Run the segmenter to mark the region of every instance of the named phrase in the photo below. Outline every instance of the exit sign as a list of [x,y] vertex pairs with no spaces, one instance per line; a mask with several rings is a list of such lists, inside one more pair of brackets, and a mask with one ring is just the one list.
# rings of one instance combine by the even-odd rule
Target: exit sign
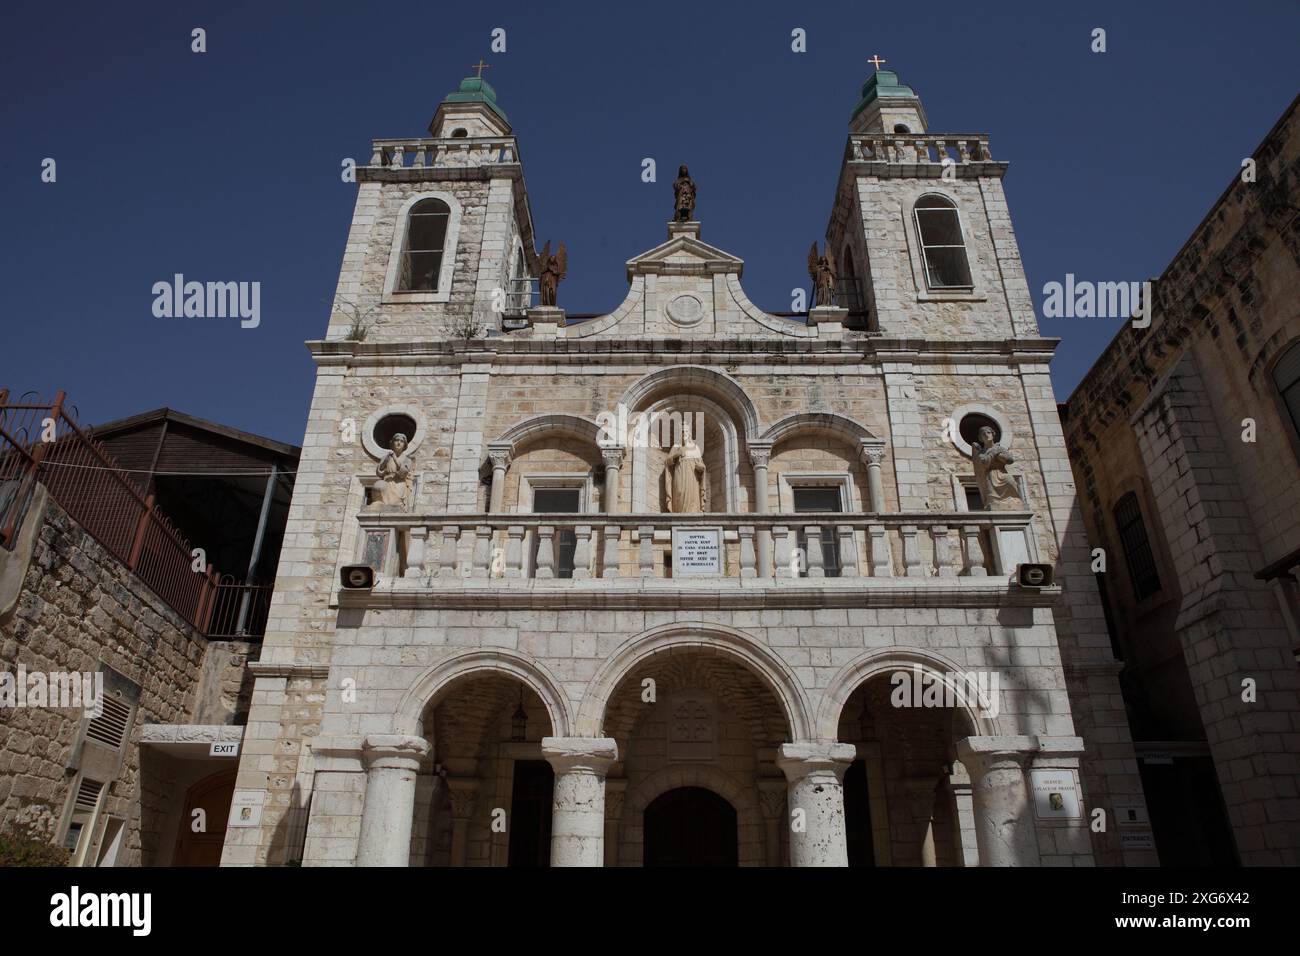
[[209,756],[222,757],[234,757],[238,756],[239,750],[239,742],[215,742],[210,745]]

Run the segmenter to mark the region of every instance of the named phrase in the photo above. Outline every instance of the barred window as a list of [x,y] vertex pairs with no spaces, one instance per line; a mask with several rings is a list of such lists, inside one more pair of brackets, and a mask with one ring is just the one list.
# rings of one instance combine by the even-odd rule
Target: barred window
[[1153,553],[1147,535],[1136,494],[1130,491],[1122,497],[1114,508],[1114,517],[1135,595],[1140,600],[1160,591],[1160,582]]
[[1281,399],[1289,415],[1293,428],[1300,437],[1300,341],[1291,345],[1273,367],[1273,378]]
[[399,286],[399,291],[438,291],[438,287],[450,211],[448,205],[440,199],[430,198],[421,201],[411,208],[408,219],[406,243]]
[[930,289],[969,288],[973,286],[958,210],[950,200],[943,196],[927,195],[918,199],[914,208],[914,215],[926,273],[927,284]]

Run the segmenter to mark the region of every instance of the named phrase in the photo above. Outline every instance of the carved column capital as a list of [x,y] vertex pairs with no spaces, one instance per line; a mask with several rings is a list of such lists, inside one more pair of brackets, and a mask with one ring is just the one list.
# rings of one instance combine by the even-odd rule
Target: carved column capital
[[603,462],[606,468],[612,468],[616,469],[621,468],[625,457],[626,449],[621,446],[602,446],[601,451]]
[[418,769],[421,761],[431,748],[428,741],[421,737],[409,735],[388,735],[372,734],[365,737],[362,748],[363,758],[367,769],[403,769],[414,770]]
[[494,470],[501,469],[508,469],[513,457],[513,444],[507,443],[489,443],[487,454]]
[[772,447],[770,443],[750,443],[748,449],[751,465],[756,468],[765,468],[769,466],[772,452]]
[[871,444],[873,445],[863,444],[860,450],[861,459],[867,466],[879,466],[883,463],[885,456],[885,448],[883,445]]

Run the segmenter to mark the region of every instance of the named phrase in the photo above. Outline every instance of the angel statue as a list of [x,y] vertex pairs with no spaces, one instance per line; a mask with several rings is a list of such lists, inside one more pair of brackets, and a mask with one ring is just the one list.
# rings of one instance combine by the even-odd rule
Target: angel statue
[[978,489],[986,510],[1023,510],[1026,506],[1014,476],[1008,473],[1006,466],[1015,462],[1014,457],[1006,447],[996,441],[994,430],[986,424],[978,429],[976,442],[972,442],[972,457]]
[[679,173],[673,184],[674,196],[674,221],[681,222],[688,222],[692,220],[695,208],[697,189],[696,185],[689,175],[688,167],[684,164],[679,167]]
[[558,284],[565,278],[567,271],[567,252],[565,244],[560,242],[557,253],[552,255],[550,248],[550,241],[548,240],[539,258],[540,271],[539,282],[540,303],[542,307],[556,307]]
[[390,448],[381,459],[376,469],[378,480],[372,486],[372,504],[380,508],[390,508],[407,509],[410,503],[413,481],[411,455],[407,452],[408,440],[405,434],[398,432],[391,439]]
[[817,249],[817,243],[813,242],[808,257],[808,264],[809,274],[813,281],[816,307],[834,306],[836,275],[833,260],[830,256],[825,254],[819,255]]

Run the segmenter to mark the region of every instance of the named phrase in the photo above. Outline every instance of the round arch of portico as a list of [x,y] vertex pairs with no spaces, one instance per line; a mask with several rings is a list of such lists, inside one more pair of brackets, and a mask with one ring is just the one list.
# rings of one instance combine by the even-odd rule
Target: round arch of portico
[[[823,693],[817,713],[816,736],[824,740],[837,740],[841,713],[850,696],[865,683],[898,670],[919,667],[926,674],[939,678],[947,687],[952,685],[946,676],[967,670],[939,654],[914,648],[893,647],[873,650],[847,663],[835,674]],[[980,736],[995,736],[998,732],[996,718],[981,714],[979,708],[969,703],[959,703],[956,708],[966,715],[972,734]]]
[[698,765],[673,764],[661,768],[645,777],[639,785],[627,792],[623,804],[620,842],[636,847],[635,862],[644,862],[644,844],[643,813],[656,798],[669,791],[684,787],[698,787],[711,791],[726,800],[737,813],[738,864],[760,866],[772,862],[765,860],[765,838],[764,819],[755,793],[741,785],[723,770],[706,764]]
[[781,442],[798,434],[813,432],[829,433],[839,437],[855,449],[865,443],[869,445],[880,444],[884,441],[864,426],[849,417],[832,413],[809,413],[794,414],[781,419],[766,430],[760,438],[771,443],[774,447]]
[[591,450],[598,450],[600,427],[596,422],[574,414],[548,413],[530,417],[514,424],[488,445],[511,445],[511,454],[516,454],[521,447],[537,439],[550,434],[566,435],[590,444]]
[[792,669],[779,657],[755,638],[739,630],[716,624],[685,622],[664,625],[648,630],[626,642],[609,657],[593,675],[577,712],[577,733],[581,736],[600,736],[604,717],[610,699],[624,679],[639,665],[657,655],[703,653],[730,659],[749,670],[771,690],[784,714],[792,741],[809,739],[812,722],[806,694]]
[[570,705],[559,684],[540,664],[518,653],[502,650],[481,650],[455,655],[440,661],[424,672],[403,695],[397,707],[397,733],[420,734],[425,712],[450,690],[451,686],[463,678],[473,675],[497,674],[518,680],[538,695],[547,711],[554,736],[571,736],[574,723]]
[[696,365],[676,365],[654,371],[642,377],[628,387],[620,401],[631,412],[639,410],[640,405],[664,389],[675,387],[688,391],[693,390],[712,396],[737,414],[744,430],[743,438],[748,442],[759,434],[760,424],[757,410],[742,386],[733,378],[712,368]]

